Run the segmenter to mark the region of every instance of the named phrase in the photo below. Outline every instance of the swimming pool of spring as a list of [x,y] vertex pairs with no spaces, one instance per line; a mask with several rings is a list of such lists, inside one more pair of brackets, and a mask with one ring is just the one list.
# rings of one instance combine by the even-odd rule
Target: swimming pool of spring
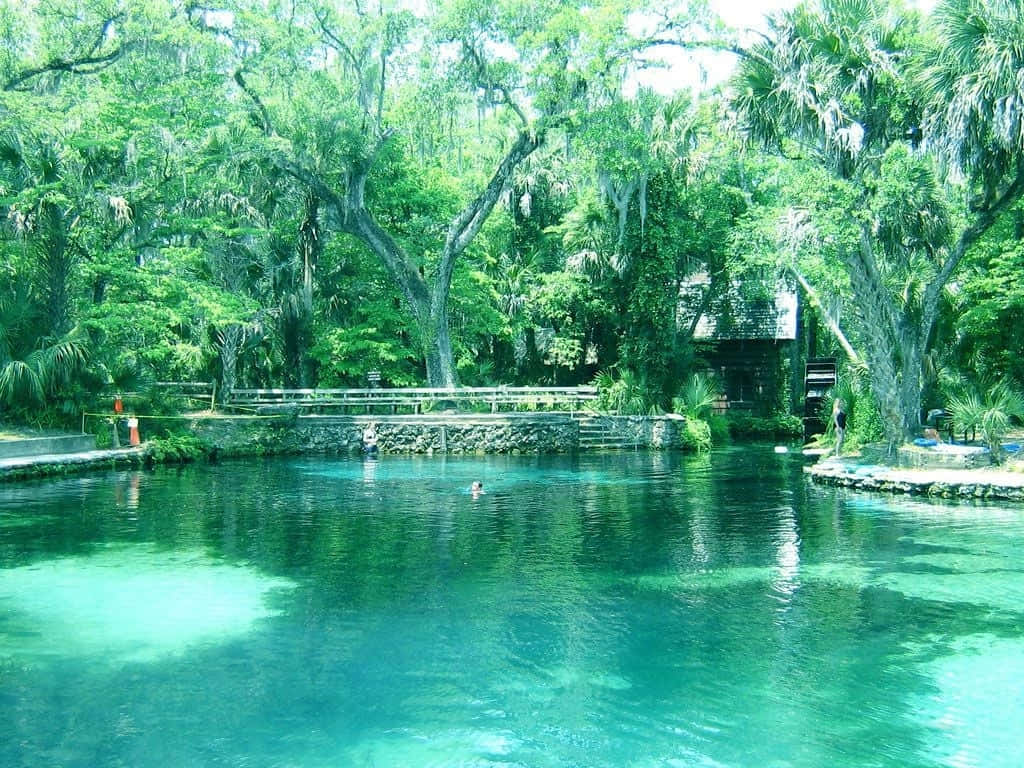
[[745,766],[1017,766],[1024,707],[1024,573],[1024,508],[873,496],[807,484],[799,455],[775,453],[771,446],[736,446],[705,457],[630,452],[568,456],[289,458],[55,479],[0,485],[0,765],[9,766]]

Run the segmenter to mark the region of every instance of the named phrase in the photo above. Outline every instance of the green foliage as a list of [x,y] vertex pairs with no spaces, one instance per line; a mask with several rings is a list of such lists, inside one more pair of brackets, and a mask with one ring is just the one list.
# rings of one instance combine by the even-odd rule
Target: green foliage
[[682,414],[688,418],[707,421],[711,417],[715,404],[721,396],[721,389],[713,376],[707,373],[697,372],[690,376],[680,391],[679,395],[673,399],[673,411]]
[[777,414],[765,417],[746,413],[728,413],[726,417],[730,435],[735,438],[748,439],[799,439],[803,433],[803,422],[799,417],[789,414]]
[[679,321],[680,285],[698,268],[715,269],[714,259],[721,253],[718,249],[706,249],[702,239],[705,223],[712,232],[717,228],[709,222],[718,216],[729,217],[719,207],[721,200],[692,194],[668,173],[662,172],[646,180],[645,203],[647,211],[643,218],[637,210],[627,226],[623,246],[623,270],[621,275],[625,313],[619,349],[620,363],[641,373],[654,392],[661,407],[668,407],[679,379],[689,371],[693,357],[688,325],[682,326]]
[[[1020,14],[1005,3],[944,2],[930,38],[921,18],[881,2],[831,2],[788,10],[743,60],[734,108],[751,135],[785,154],[745,152],[715,94],[661,96],[643,88],[623,97],[625,79],[646,43],[634,37],[630,4],[449,0],[421,10],[316,2],[301,14],[280,3],[231,3],[231,46],[216,14],[158,4],[57,3],[3,3],[0,20],[7,44],[0,53],[0,400],[11,417],[64,422],[109,388],[141,392],[153,414],[178,407],[149,388],[158,380],[228,380],[240,386],[359,386],[373,369],[391,386],[422,384],[439,317],[448,319],[455,367],[464,384],[579,384],[605,370],[601,407],[631,414],[666,409],[693,368],[692,327],[702,314],[728,322],[734,296],[753,297],[775,285],[780,272],[818,288],[813,312],[837,320],[862,357],[897,384],[964,370],[1024,383],[1020,288],[1022,216],[1008,207],[1020,161]],[[991,212],[997,222],[970,254],[932,334],[928,327],[930,287],[962,235],[982,232]],[[886,388],[851,395],[851,443],[877,439]],[[701,19],[672,13],[660,18],[658,35],[692,31]],[[441,257],[452,235],[473,223],[449,274]],[[722,428],[694,399],[690,409],[716,433]],[[523,156],[507,154],[521,134],[532,140]],[[933,347],[925,377],[906,363],[928,355]],[[73,61],[108,54],[111,58],[87,67]],[[488,194],[495,207],[472,207]],[[693,282],[705,289],[683,300]]]
[[997,462],[1002,460],[1001,443],[1014,421],[1024,419],[1024,395],[1013,389],[1006,380],[984,384],[977,390],[969,391],[949,398],[948,409],[952,416],[954,429],[960,432],[965,432],[977,429]]
[[599,389],[595,407],[599,412],[621,415],[645,415],[652,411],[648,393],[643,381],[636,374],[625,368],[617,378],[613,372],[608,370],[599,372],[592,384]]
[[322,330],[310,352],[319,365],[320,382],[326,387],[351,386],[365,386],[368,371],[380,371],[382,380],[390,386],[412,386],[417,382],[418,376],[409,358],[410,350],[394,338],[388,338],[376,324],[364,323],[353,327],[336,327]]
[[[89,356],[89,339],[79,330],[75,329],[60,339],[39,339],[40,346],[28,352],[20,360],[18,354],[10,346],[0,345],[0,404],[36,407],[45,403],[48,397],[56,395],[70,384],[75,376],[84,368]],[[0,333],[0,341],[10,341],[10,333]]]
[[680,445],[681,449],[704,453],[710,451],[713,446],[712,428],[707,421],[697,418],[686,418],[682,426]]
[[457,268],[453,278],[450,305],[451,326],[456,332],[456,339],[453,344],[460,381],[469,386],[485,386],[501,383],[494,377],[494,364],[490,354],[492,342],[509,334],[509,322],[499,308],[499,299],[492,277],[485,271],[465,259]]
[[1020,318],[1024,316],[1024,286],[1019,276],[1024,272],[1024,205],[1019,204],[1007,213],[970,254],[958,293],[950,296],[948,323],[945,336],[950,340],[945,349],[952,353],[945,356],[944,361],[956,370],[967,371],[982,378],[1008,377],[1018,389],[1024,387],[1024,334],[1020,333]]
[[147,463],[187,463],[205,457],[209,452],[209,447],[199,438],[193,435],[185,433],[168,433],[163,436],[151,437],[145,441],[145,455]]
[[[885,432],[878,403],[870,384],[870,380],[863,370],[848,364],[841,369],[840,378],[833,395],[842,399],[847,413],[847,421],[846,444],[852,449],[875,442],[883,439]],[[831,414],[832,400],[828,400],[829,416],[828,421],[831,422]],[[833,429],[830,423],[829,430]]]
[[197,261],[201,256],[197,249],[167,249],[164,257],[132,270],[129,275],[108,278],[103,303],[86,305],[83,309],[84,325],[96,342],[95,362],[104,385],[127,389],[137,389],[152,381],[202,380],[211,378],[209,374],[216,352],[210,330],[218,325],[242,321],[252,316],[252,304],[247,303],[208,283],[201,264]]
[[[890,445],[912,436],[918,422],[925,361],[937,319],[941,297],[966,251],[1024,192],[1020,171],[1023,158],[1019,115],[1021,100],[1019,32],[1024,21],[1014,4],[947,1],[935,15],[934,35],[922,31],[921,18],[882,2],[843,2],[836,0],[789,10],[744,60],[735,79],[734,105],[747,132],[766,146],[797,151],[851,190],[834,220],[853,223],[854,239],[844,238],[836,250],[857,296],[857,328]],[[793,199],[790,220],[802,217],[807,209],[803,198]]]
[[612,322],[613,313],[612,308],[591,275],[586,272],[569,269],[541,274],[527,300],[527,316],[538,328],[551,330],[550,338],[540,350],[544,364],[553,369],[552,379],[557,383],[578,383],[586,378],[589,366],[588,350],[598,330]]
[[847,417],[847,426],[843,451],[855,451],[863,446],[880,441],[886,436],[879,407],[866,372],[854,365],[848,364],[840,369],[837,386],[823,399],[818,416],[826,426],[825,433],[811,442],[816,447],[833,447],[835,440],[835,431],[832,415],[833,406],[836,399],[842,399]]

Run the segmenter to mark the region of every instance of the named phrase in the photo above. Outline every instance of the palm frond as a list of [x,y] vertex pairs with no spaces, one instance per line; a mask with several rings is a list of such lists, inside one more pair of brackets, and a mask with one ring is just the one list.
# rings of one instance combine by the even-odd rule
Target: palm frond
[[929,117],[925,126],[926,134],[935,138],[953,162],[977,179],[998,180],[1008,169],[1014,157],[1024,150],[1024,80],[1019,76],[1024,67],[1024,14],[1019,3],[1000,0],[946,0],[937,7],[935,14],[939,28],[940,47],[931,57],[934,63],[923,69],[919,77],[920,90],[927,100]]
[[673,400],[673,407],[676,412],[691,418],[706,420],[711,416],[715,404],[720,396],[720,390],[712,375],[701,373],[694,373],[687,381],[677,397]]
[[44,384],[37,370],[29,362],[17,360],[8,360],[0,369],[0,401],[12,405],[26,398],[33,403],[42,403],[44,399]]

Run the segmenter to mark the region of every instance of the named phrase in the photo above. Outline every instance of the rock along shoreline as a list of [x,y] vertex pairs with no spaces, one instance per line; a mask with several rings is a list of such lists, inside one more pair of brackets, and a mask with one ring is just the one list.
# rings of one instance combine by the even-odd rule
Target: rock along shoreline
[[74,474],[101,469],[143,467],[146,461],[144,446],[117,449],[84,451],[72,453],[33,455],[0,459],[0,481],[29,479],[33,478]]
[[1024,473],[988,468],[966,469],[934,468],[907,468],[861,463],[851,460],[830,458],[804,468],[805,473],[816,483],[885,493],[921,495],[948,499],[1003,500],[1024,502]]

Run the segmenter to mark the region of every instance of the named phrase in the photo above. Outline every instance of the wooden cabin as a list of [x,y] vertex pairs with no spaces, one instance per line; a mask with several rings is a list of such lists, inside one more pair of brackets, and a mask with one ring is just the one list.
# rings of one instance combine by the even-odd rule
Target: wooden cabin
[[[718,406],[719,411],[738,409],[765,416],[777,410],[780,399],[780,387],[794,387],[792,370],[799,360],[797,347],[799,304],[797,289],[781,282],[769,287],[733,284],[709,301],[702,300],[712,286],[705,276],[698,276],[681,290],[681,319],[694,329],[693,338],[698,357],[719,380],[724,395]],[[705,307],[694,327],[694,307]],[[793,401],[800,396],[794,391]]]

